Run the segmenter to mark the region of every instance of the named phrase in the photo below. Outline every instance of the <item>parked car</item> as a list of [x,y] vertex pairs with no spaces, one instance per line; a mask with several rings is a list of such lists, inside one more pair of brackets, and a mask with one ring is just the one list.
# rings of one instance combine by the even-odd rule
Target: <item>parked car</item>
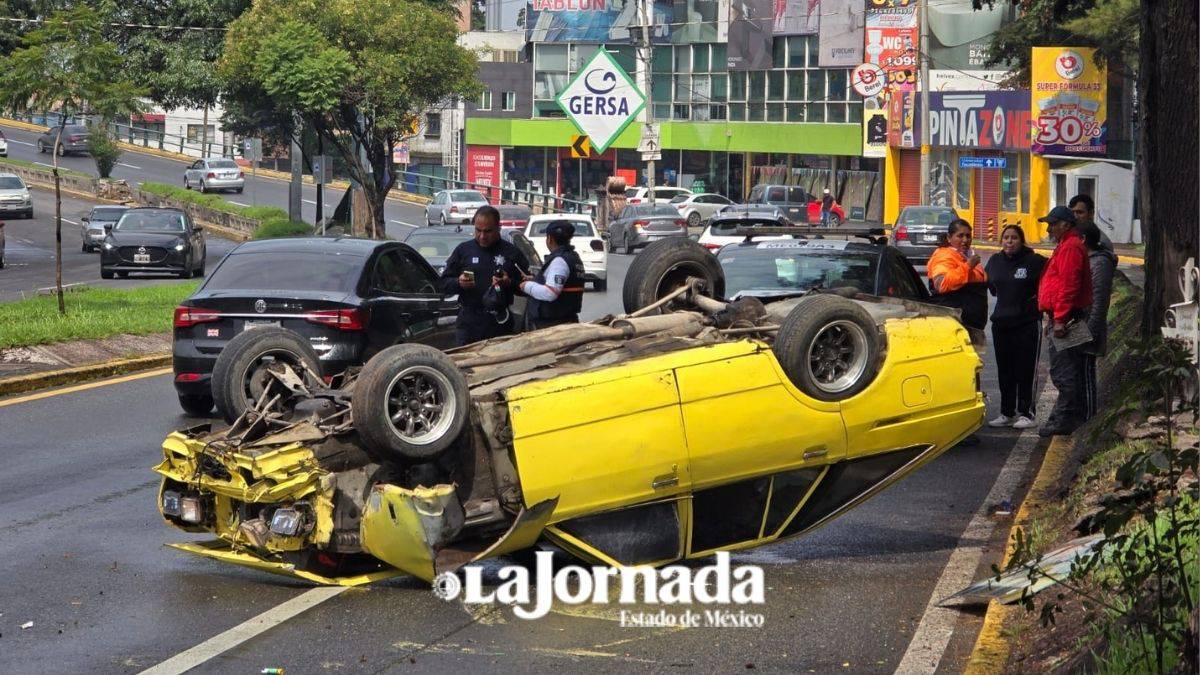
[[125,277],[132,273],[175,274],[182,278],[204,276],[206,264],[206,243],[201,225],[194,222],[185,211],[175,208],[141,207],[126,210],[115,224],[105,227],[106,236],[101,245],[100,273],[102,278],[111,279],[114,275]]
[[33,208],[31,192],[20,176],[10,173],[0,173],[0,215],[7,214],[12,214],[18,217],[33,218]]
[[530,207],[525,205],[501,205],[496,207],[500,214],[500,225],[503,230],[509,228],[523,230],[528,224],[532,211]]
[[[360,239],[290,238],[247,242],[232,250],[215,268],[204,284],[174,311],[173,358],[175,386],[182,408],[193,415],[207,414],[215,404],[226,418],[232,420],[260,397],[271,359],[290,360],[294,365],[302,359],[322,375],[333,375],[363,362],[377,352],[399,342],[414,342],[445,348],[453,345],[457,300],[444,298],[437,289],[434,269],[408,245],[399,242]],[[210,384],[215,369],[236,378],[239,385],[226,393],[213,391]],[[301,346],[279,347],[279,333],[302,336]],[[247,352],[272,345],[277,348],[249,359]]]
[[953,208],[946,206],[907,206],[900,211],[893,229],[893,237],[895,246],[916,264],[926,264],[933,253],[947,233],[949,223],[959,216]]
[[[171,545],[196,555],[323,584],[358,585],[405,574],[427,581],[479,560],[525,549],[544,539],[589,563],[616,567],[653,566],[758,546],[811,533],[937,457],[982,426],[985,402],[978,384],[982,363],[967,332],[946,308],[816,292],[766,303],[699,298],[689,277],[704,279],[706,288],[722,287],[721,270],[712,254],[685,238],[657,242],[644,251],[626,279],[624,310],[631,313],[672,292],[683,291],[663,314],[556,327],[464,347],[450,356],[420,345],[400,344],[378,353],[358,372],[336,377],[331,386],[285,359],[256,396],[270,425],[249,414],[225,432],[202,427],[173,432],[163,441],[156,504],[168,525],[215,538]],[[283,348],[304,352],[308,344],[279,332],[279,343],[263,340],[243,354],[248,363]],[[738,332],[714,330],[738,322]]]
[[[781,185],[761,184],[752,189],[747,202],[752,203],[774,205],[780,207],[791,222],[798,224],[820,224],[821,198],[807,192],[803,187]],[[836,201],[832,207],[828,227],[839,227],[846,219],[844,209]]]
[[439,275],[444,269],[446,260],[458,245],[473,238],[473,229],[459,225],[454,226],[436,226],[412,229],[403,241],[413,249],[429,263]]
[[[88,153],[87,140],[89,132],[86,126],[78,124],[69,124],[62,127],[61,141],[58,147],[58,154],[62,156],[68,154],[84,154]],[[55,144],[58,140],[60,126],[53,126],[36,138],[36,146],[39,153],[54,152]]]
[[723,208],[720,212],[723,215],[745,215],[749,217],[764,217],[780,221],[781,224],[790,224],[791,221],[787,218],[785,211],[779,206],[768,204],[732,204]]
[[[654,189],[654,202],[660,204],[669,204],[672,200],[681,195],[691,195],[692,191],[688,189],[682,188],[662,186]],[[638,204],[646,204],[649,200],[649,187],[628,187],[626,191],[627,204],[635,205]]]
[[487,199],[481,192],[474,190],[444,190],[435,194],[431,202],[426,208],[426,220],[428,225],[467,224],[471,222],[476,211],[483,206],[489,205]]
[[591,217],[583,214],[541,214],[532,216],[525,231],[525,235],[533,244],[543,260],[550,252],[546,245],[546,231],[551,223],[565,221],[573,225],[575,232],[571,243],[582,260],[585,271],[585,280],[591,282],[596,291],[605,291],[607,287],[607,253],[604,241],[597,230]]
[[115,205],[117,206],[94,206],[86,216],[81,218],[81,234],[82,252],[88,252],[99,250],[107,236],[106,230],[117,223],[122,215],[130,208],[126,206]]
[[[712,219],[697,241],[708,250],[715,252],[727,245],[743,242],[746,237],[736,232],[744,228],[789,226],[788,221],[781,216],[776,218],[761,214],[751,214],[743,212],[738,214],[720,213]],[[762,237],[762,239],[776,238],[781,239],[790,239],[791,235],[778,235],[773,237]]]
[[837,238],[815,234],[824,228],[800,228],[760,228],[765,232],[797,229],[803,232],[782,239],[772,234],[755,235],[724,247],[716,254],[724,275],[726,298],[736,298],[749,295],[760,298],[783,297],[802,294],[817,288],[828,289],[849,288],[861,293],[927,302],[929,293],[913,266],[897,249],[874,235],[882,235],[882,230],[864,229],[862,235]]
[[687,237],[687,223],[670,204],[656,204],[627,205],[616,219],[608,224],[609,250],[621,253],[629,253],[656,240],[668,237]]
[[0,130],[0,157],[8,157],[8,145],[7,140],[4,135],[2,130]]
[[697,227],[710,219],[724,208],[732,204],[731,200],[721,195],[713,193],[701,193],[703,194],[679,195],[669,202],[676,207],[680,214],[687,222],[690,227]]
[[243,192],[245,184],[244,171],[233,159],[221,158],[198,159],[184,171],[184,188],[189,189],[196,189],[203,193],[215,191],[231,190],[239,194]]

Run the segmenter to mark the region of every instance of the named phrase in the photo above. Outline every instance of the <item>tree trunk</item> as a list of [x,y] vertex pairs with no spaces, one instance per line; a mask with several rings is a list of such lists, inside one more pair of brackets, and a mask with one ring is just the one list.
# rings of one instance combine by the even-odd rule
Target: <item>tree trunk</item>
[[208,106],[206,103],[203,108],[201,136],[201,157],[208,158],[208,135],[207,131],[208,123]]
[[1139,130],[1138,149],[1138,175],[1139,213],[1145,250],[1145,294],[1141,328],[1144,336],[1159,333],[1166,308],[1182,299],[1178,281],[1179,270],[1189,257],[1198,257],[1198,206],[1197,187],[1200,183],[1197,159],[1200,154],[1200,91],[1198,87],[1197,4],[1195,0],[1157,0],[1142,3],[1138,84]]
[[55,255],[56,289],[59,313],[65,315],[65,301],[62,280],[62,215],[61,190],[59,168],[59,151],[61,147],[61,139],[65,124],[65,110],[63,120],[58,129],[53,150],[53,170],[55,190]]

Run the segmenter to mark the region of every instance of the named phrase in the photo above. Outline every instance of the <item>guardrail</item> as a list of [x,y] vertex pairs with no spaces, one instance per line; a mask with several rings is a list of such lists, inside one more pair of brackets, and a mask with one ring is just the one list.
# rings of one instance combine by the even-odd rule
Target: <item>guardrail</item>
[[485,183],[464,181],[418,173],[399,169],[395,187],[406,192],[427,196],[431,196],[441,190],[453,189],[476,190],[485,194],[493,205],[525,205],[538,212],[548,212],[591,213],[595,204],[551,194],[513,188],[500,187]]
[[[202,156],[215,157],[236,157],[240,152],[237,144],[227,144],[213,140],[203,143],[159,130],[117,122],[110,122],[109,128],[115,138],[125,143],[198,157]],[[64,119],[59,113],[47,113],[29,114],[7,113],[6,116],[12,119],[50,127],[58,124]],[[66,123],[82,123],[81,119],[86,121],[86,117],[67,116]]]

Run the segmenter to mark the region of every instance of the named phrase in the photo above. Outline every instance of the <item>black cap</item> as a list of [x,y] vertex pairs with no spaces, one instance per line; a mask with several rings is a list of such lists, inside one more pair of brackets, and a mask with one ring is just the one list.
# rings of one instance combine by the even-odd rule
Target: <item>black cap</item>
[[571,222],[565,221],[555,221],[548,225],[545,232],[547,235],[554,236],[555,240],[562,243],[572,238],[575,232],[575,227]]
[[1076,225],[1076,220],[1072,211],[1067,206],[1054,206],[1046,216],[1039,218],[1039,222],[1052,223],[1060,220],[1065,221],[1072,225]]

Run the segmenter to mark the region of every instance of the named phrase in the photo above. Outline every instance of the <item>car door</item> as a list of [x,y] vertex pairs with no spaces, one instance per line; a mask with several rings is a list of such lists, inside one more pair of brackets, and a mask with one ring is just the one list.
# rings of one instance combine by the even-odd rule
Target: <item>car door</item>
[[430,203],[426,209],[426,214],[427,224],[433,224],[437,219],[440,214],[440,203],[441,205],[445,194],[444,192],[437,192],[434,196]]
[[429,264],[398,248],[388,248],[377,255],[373,261],[365,297],[370,316],[367,332],[367,346],[363,356],[364,360],[381,350],[398,343],[412,342],[437,346],[449,345],[454,325],[439,325],[442,296],[437,291],[432,269],[424,270]]
[[929,294],[916,271],[908,260],[900,253],[892,249],[887,249],[884,255],[887,263],[880,268],[886,269],[886,277],[876,294],[922,301],[929,299]]

